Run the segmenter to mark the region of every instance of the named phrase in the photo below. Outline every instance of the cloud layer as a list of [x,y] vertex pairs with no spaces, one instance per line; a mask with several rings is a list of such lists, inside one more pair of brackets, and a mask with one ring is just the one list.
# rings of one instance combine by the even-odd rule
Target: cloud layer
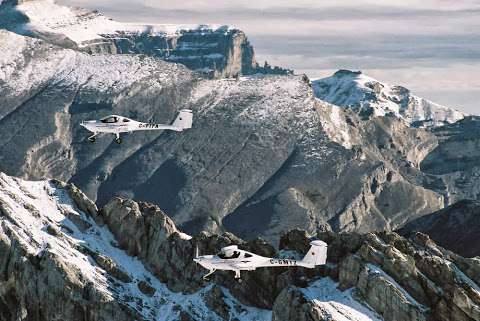
[[236,1],[212,0],[160,1],[146,0],[61,0],[66,4],[98,9],[107,15],[121,21],[153,23],[211,23],[232,24],[245,31],[256,49],[257,59],[292,68],[299,72],[304,72],[313,78],[324,76],[339,68],[361,70],[373,77],[394,84],[400,84],[409,88],[416,93],[439,103],[458,108],[468,112],[480,114],[480,105],[476,103],[480,95],[480,3],[476,0],[406,0],[402,1],[358,0],[354,2],[327,0],[319,1],[297,0]]

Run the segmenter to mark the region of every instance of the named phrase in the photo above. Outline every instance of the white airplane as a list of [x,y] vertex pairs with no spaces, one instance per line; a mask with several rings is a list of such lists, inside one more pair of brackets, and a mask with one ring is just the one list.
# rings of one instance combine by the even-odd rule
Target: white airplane
[[182,109],[174,121],[171,125],[139,122],[122,116],[114,115],[107,116],[99,120],[95,120],[83,121],[80,125],[94,134],[88,137],[89,142],[95,142],[95,137],[101,133],[110,133],[116,135],[115,141],[120,144],[121,142],[120,133],[147,130],[166,130],[183,131],[184,129],[188,129],[192,127],[192,120],[193,118],[192,111],[188,109]]
[[241,270],[251,271],[263,267],[301,266],[307,268],[313,268],[318,265],[323,265],[326,263],[327,251],[327,244],[319,240],[315,240],[310,243],[311,247],[302,260],[271,258],[261,256],[239,249],[237,245],[233,245],[222,248],[220,252],[216,255],[208,255],[198,256],[198,248],[195,256],[194,261],[210,271],[204,277],[204,279],[211,275],[217,270],[230,270],[235,272],[235,278],[239,279]]

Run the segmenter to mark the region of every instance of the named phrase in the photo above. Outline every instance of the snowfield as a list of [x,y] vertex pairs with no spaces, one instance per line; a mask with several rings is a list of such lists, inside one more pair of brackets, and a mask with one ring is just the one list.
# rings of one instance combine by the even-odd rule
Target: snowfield
[[230,26],[220,25],[184,24],[155,24],[141,25],[133,23],[129,23],[117,22],[97,12],[79,8],[73,8],[56,4],[54,0],[41,0],[37,1],[28,1],[16,6],[16,9],[28,17],[29,22],[17,27],[23,29],[23,34],[30,32],[55,33],[64,35],[81,47],[94,41],[101,42],[105,35],[117,35],[121,38],[121,33],[136,33],[161,34],[170,37],[178,35],[183,31],[192,31],[204,32],[208,31],[227,32],[235,28]]
[[372,310],[355,299],[352,294],[352,289],[341,291],[337,288],[338,284],[328,277],[319,280],[311,284],[309,287],[302,290],[305,296],[317,306],[324,320],[347,321],[382,321],[382,319]]

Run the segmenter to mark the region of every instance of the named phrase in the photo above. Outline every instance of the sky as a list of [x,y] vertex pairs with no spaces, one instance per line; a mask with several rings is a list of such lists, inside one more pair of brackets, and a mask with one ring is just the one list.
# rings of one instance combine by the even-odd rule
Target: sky
[[338,69],[360,70],[366,74],[383,82],[405,86],[418,95],[444,105],[475,114],[480,114],[480,26],[480,0],[358,0],[354,1],[330,0],[231,0],[227,1],[215,0],[58,0],[59,3],[95,9],[116,20],[126,22],[163,23],[202,23],[229,24],[243,30],[254,47],[257,59],[261,64],[265,59],[271,64],[294,69],[296,73],[305,73],[312,79],[329,76]]

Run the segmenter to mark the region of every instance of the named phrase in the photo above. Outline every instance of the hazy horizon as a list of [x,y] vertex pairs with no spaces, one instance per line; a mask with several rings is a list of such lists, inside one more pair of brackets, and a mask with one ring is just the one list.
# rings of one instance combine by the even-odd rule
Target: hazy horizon
[[151,23],[216,23],[233,25],[244,31],[255,49],[256,57],[261,64],[265,59],[271,64],[294,69],[298,73],[305,73],[311,78],[325,77],[340,69],[361,70],[366,74],[383,82],[405,86],[417,95],[441,104],[471,113],[480,114],[480,110],[477,106],[477,98],[480,94],[480,5],[476,0],[426,0],[421,3],[411,0],[393,4],[377,0],[358,0],[355,5],[332,0],[324,1],[258,1],[246,0],[239,2],[189,0],[181,2],[141,0],[128,1],[124,0],[62,0],[61,3],[95,9],[119,21]]

